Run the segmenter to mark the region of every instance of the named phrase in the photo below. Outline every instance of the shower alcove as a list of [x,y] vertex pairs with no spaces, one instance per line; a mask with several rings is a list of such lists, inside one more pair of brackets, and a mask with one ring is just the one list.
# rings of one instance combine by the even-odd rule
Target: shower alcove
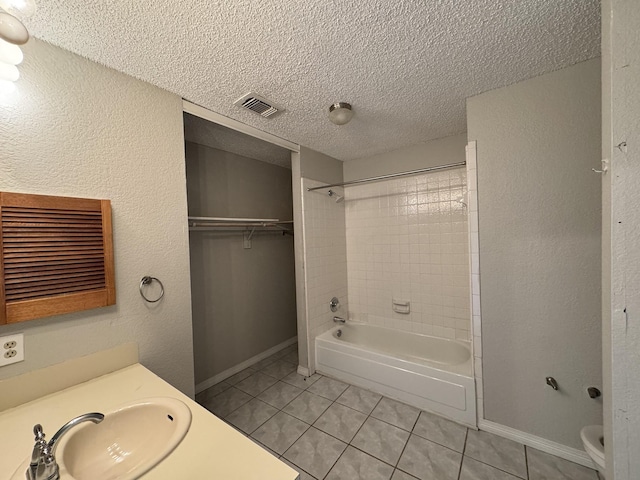
[[[302,165],[301,185],[305,301],[306,340],[299,350],[308,349],[308,355],[300,358],[310,373],[317,372],[373,390],[475,427],[477,408],[482,409],[481,388],[476,391],[477,367],[480,363],[479,332],[475,335],[472,326],[473,295],[472,274],[477,223],[477,203],[475,197],[475,158],[469,154],[465,135],[458,135],[372,157],[335,163],[330,157],[317,155],[314,159],[323,167],[312,169]],[[383,336],[394,344],[391,333],[406,333],[435,338],[430,344],[457,344],[468,353],[455,372],[445,372],[436,362],[428,361],[429,373],[422,361],[407,362],[406,342],[413,343],[403,335],[392,347],[377,344],[384,352],[363,343],[343,342],[337,332],[341,327],[332,321],[334,315],[347,319],[347,329],[341,333],[350,338],[349,324],[369,326],[371,330],[356,329],[368,338],[370,331],[389,329]],[[416,377],[408,381],[414,387],[402,392],[403,386],[391,386],[387,380],[404,376],[408,363],[416,364]],[[332,312],[328,303],[335,295],[340,301],[338,312]],[[444,385],[445,390],[423,396],[436,385]],[[377,378],[375,374],[384,370],[388,379]]]

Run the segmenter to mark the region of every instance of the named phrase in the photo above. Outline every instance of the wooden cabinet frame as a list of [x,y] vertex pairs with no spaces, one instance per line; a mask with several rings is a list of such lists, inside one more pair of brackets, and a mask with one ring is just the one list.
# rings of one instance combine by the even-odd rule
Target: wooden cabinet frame
[[110,200],[89,199],[0,192],[0,325],[106,306],[116,304],[115,279]]

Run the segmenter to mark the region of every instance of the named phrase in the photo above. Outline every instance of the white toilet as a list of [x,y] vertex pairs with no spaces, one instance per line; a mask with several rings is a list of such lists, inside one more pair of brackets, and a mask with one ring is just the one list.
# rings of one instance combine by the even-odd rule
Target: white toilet
[[599,425],[585,426],[581,431],[580,434],[585,450],[592,460],[602,479],[605,479],[605,456],[604,449],[603,426]]

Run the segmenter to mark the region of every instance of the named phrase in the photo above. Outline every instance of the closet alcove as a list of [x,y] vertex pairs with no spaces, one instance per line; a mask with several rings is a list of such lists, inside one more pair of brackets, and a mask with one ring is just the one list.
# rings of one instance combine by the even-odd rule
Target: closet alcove
[[198,117],[184,113],[185,148],[189,225],[195,381],[197,393],[244,369],[247,365],[274,351],[294,343],[297,339],[291,169],[291,152],[286,149]]

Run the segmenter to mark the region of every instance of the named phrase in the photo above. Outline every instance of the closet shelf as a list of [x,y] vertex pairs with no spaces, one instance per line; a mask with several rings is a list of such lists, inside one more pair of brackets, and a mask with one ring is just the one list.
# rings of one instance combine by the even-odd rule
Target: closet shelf
[[281,232],[284,234],[293,234],[293,220],[282,220],[271,218],[245,218],[223,217],[202,217],[188,216],[189,231],[209,231],[232,232],[249,232],[252,236],[254,232],[263,231]]

